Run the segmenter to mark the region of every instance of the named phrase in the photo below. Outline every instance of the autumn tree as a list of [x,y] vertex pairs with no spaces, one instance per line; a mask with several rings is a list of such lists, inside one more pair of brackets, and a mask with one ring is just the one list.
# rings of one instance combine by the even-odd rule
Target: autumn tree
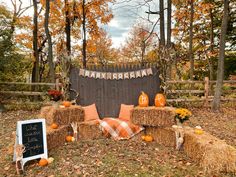
[[54,66],[53,59],[53,55],[52,42],[51,35],[49,29],[49,21],[50,5],[50,0],[46,0],[45,13],[45,19],[44,23],[45,31],[47,39],[48,45],[48,51],[47,58],[49,65],[49,73],[50,81],[53,83],[55,80]]
[[82,24],[82,36],[83,44],[82,49],[83,63],[83,67],[87,68],[86,67],[86,64],[87,60],[86,55],[87,49],[86,51],[87,43],[87,36],[91,37],[95,36],[95,37],[99,35],[99,23],[102,24],[106,24],[111,20],[113,16],[111,11],[108,5],[108,3],[113,2],[113,0],[109,0],[91,1],[86,2],[85,0],[80,1],[82,2],[77,2],[75,6],[75,13],[74,15],[76,20],[81,24]]
[[33,64],[32,77],[32,82],[38,82],[39,80],[39,60],[38,43],[38,7],[37,3],[38,4],[37,0],[33,0],[34,11],[33,20],[33,54],[34,60]]
[[0,80],[3,81],[24,81],[24,74],[28,69],[29,71],[30,63],[26,57],[18,52],[19,50],[15,44],[13,39],[12,24],[12,19],[14,15],[13,13],[8,10],[5,6],[1,5],[0,6]]
[[119,57],[118,58],[119,54],[118,50],[112,47],[112,41],[110,37],[104,29],[100,29],[99,32],[99,36],[94,37],[87,41],[88,46],[87,49],[87,59],[88,63],[92,63],[101,65],[105,65],[110,63],[114,63],[118,61]]
[[225,50],[226,37],[228,21],[229,11],[229,0],[224,0],[224,8],[222,21],[221,28],[220,43],[220,47],[218,63],[217,74],[217,79],[215,91],[214,98],[212,104],[212,108],[214,111],[219,110],[220,106],[220,100],[222,89],[223,82],[224,76],[224,68]]
[[122,55],[123,55],[125,60],[135,62],[133,61],[139,62],[142,64],[144,64],[145,60],[145,56],[149,50],[151,50],[153,46],[155,41],[154,42],[155,37],[155,33],[152,32],[149,27],[139,23],[132,28],[129,34],[129,36],[126,40],[125,44],[122,48]]

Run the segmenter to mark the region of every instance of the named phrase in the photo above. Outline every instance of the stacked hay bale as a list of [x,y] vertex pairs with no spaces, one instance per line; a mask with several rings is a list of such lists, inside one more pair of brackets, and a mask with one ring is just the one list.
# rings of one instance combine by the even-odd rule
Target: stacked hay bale
[[51,123],[56,123],[59,125],[67,125],[73,122],[80,122],[84,121],[84,112],[81,106],[77,106],[73,105],[69,107],[63,107],[55,108],[51,106],[47,106],[42,108],[40,114],[40,116],[46,119],[46,123],[49,125],[53,124]]
[[[50,150],[54,148],[64,144],[65,142],[65,138],[69,131],[71,131],[70,123],[75,122],[79,123],[83,121],[84,121],[84,111],[81,106],[73,106],[75,105],[68,107],[62,107],[56,108],[52,106],[50,106],[42,107],[39,117],[41,118],[45,118],[46,119],[47,129],[47,139],[48,149]],[[49,126],[53,123],[54,123],[58,125],[59,126],[57,129],[53,129]]]
[[78,130],[79,128],[79,138],[82,140],[88,140],[99,139],[104,138],[104,137],[101,130],[100,131],[99,125],[99,121],[97,120],[93,120],[91,121],[83,122],[79,123]]
[[135,124],[140,125],[145,127],[145,134],[153,135],[152,136],[155,141],[159,142],[159,143],[164,145],[167,146],[175,147],[175,132],[172,126],[176,124],[175,115],[175,108],[169,107],[156,107],[153,106],[149,107],[136,107],[132,110],[131,115],[131,121]]
[[[193,128],[188,127],[184,126],[181,130],[183,131],[184,135],[183,149],[186,154],[200,165],[205,171],[207,173],[229,172],[236,174],[236,149],[225,142],[213,136],[206,132],[200,135],[195,133]],[[132,122],[136,124],[144,126],[146,131],[145,133],[152,135],[155,141],[166,146],[176,147],[176,137],[175,133],[176,129],[171,127],[176,124],[175,117],[174,108],[162,107],[164,108],[152,107],[137,107],[132,111],[131,118]]]

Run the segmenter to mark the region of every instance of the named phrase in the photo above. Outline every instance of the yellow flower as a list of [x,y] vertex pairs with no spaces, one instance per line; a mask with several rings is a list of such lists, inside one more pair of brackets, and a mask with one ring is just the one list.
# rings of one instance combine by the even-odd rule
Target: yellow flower
[[192,114],[188,109],[184,108],[179,108],[175,110],[176,116],[176,118],[183,120],[185,120],[189,118]]

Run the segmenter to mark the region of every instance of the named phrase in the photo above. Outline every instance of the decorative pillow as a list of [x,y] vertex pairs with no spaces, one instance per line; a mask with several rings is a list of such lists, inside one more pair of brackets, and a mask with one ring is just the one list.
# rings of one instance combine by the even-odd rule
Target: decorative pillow
[[95,103],[94,104],[83,107],[82,108],[84,109],[85,115],[84,121],[99,120],[99,116],[97,111]]
[[134,105],[129,105],[121,104],[120,112],[119,115],[119,119],[126,120],[126,121],[130,121],[131,111],[134,107]]

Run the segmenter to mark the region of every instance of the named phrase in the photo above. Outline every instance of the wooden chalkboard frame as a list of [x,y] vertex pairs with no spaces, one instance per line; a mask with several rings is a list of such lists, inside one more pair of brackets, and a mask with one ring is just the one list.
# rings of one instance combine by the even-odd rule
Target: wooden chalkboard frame
[[[23,144],[22,127],[22,125],[34,123],[42,123],[43,140],[43,153],[28,157],[22,159],[22,170],[23,168],[25,163],[28,161],[36,159],[43,158],[47,159],[48,157],[47,145],[46,128],[46,123],[45,119],[33,119],[29,120],[19,121],[17,122],[16,139],[16,144]],[[13,160],[15,161],[15,151],[14,154]]]

